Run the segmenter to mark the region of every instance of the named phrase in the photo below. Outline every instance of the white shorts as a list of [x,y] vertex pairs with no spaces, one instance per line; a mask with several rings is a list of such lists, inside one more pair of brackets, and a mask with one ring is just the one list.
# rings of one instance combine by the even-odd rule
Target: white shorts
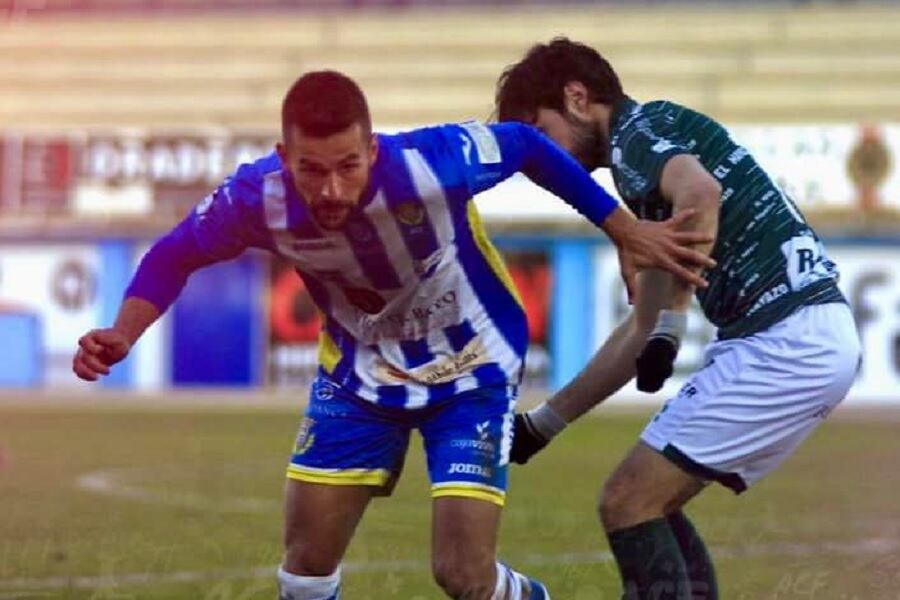
[[674,398],[668,401],[642,432],[641,439],[687,472],[721,483],[739,493],[772,471],[786,459],[846,395],[858,371],[861,353],[858,335],[850,308],[842,302],[805,307],[766,330],[748,337],[712,342],[705,352],[705,366],[693,375]]

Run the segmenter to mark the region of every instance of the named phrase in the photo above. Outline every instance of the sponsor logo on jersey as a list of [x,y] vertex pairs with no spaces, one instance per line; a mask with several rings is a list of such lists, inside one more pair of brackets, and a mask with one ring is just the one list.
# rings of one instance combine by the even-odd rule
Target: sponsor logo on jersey
[[359,320],[361,334],[367,343],[376,343],[380,341],[392,339],[417,339],[425,337],[430,331],[459,323],[461,319],[461,309],[458,293],[454,290],[448,290],[426,299],[423,303],[411,306],[406,303],[399,303],[392,301],[391,308],[382,314],[378,311],[363,315]]
[[412,369],[400,370],[379,357],[375,362],[376,378],[402,383],[412,381],[426,385],[433,385],[450,382],[465,375],[478,366],[488,362],[488,356],[487,351],[482,342],[476,337],[459,352],[447,357],[436,359],[429,363]]
[[[472,121],[459,124],[469,134],[474,142],[474,147],[477,154],[478,162],[485,165],[490,164],[498,164],[502,162],[502,157],[500,147],[491,129],[483,124],[475,121]],[[465,150],[469,150],[466,154],[467,161],[471,164],[471,153],[470,146],[464,142]]]
[[298,251],[329,250],[334,249],[335,245],[333,241],[325,239],[309,239],[307,240],[296,240],[291,242],[291,246],[293,250]]
[[747,313],[747,317],[755,313],[762,308],[790,292],[790,289],[787,284],[782,283],[762,293],[754,304]]
[[385,306],[386,302],[378,293],[373,290],[362,288],[343,288],[343,292],[350,303],[364,312],[370,314],[376,314],[382,311]]
[[475,475],[486,478],[493,478],[493,469],[489,466],[467,463],[451,463],[447,473],[451,475],[454,474]]
[[481,439],[477,440],[467,439],[458,439],[452,441],[450,445],[455,448],[462,449],[467,449],[474,450],[479,453],[488,456],[493,456],[496,449],[495,443],[489,439]]

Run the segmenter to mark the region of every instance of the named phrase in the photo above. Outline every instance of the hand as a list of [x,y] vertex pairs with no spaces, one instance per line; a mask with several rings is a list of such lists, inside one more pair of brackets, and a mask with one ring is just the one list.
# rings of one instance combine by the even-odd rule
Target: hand
[[544,448],[550,442],[537,431],[531,423],[527,413],[520,413],[515,415],[514,422],[512,447],[510,453],[510,460],[515,463],[520,464],[526,464],[532,456]]
[[677,341],[668,335],[650,336],[636,361],[637,379],[637,389],[643,392],[653,393],[659,390],[663,384],[673,373],[673,364],[677,355],[678,349]]
[[636,273],[642,269],[659,268],[670,272],[687,283],[702,288],[706,288],[709,283],[689,267],[713,268],[717,263],[705,253],[689,248],[693,244],[700,244],[714,242],[713,234],[691,231],[678,231],[684,222],[692,218],[697,213],[696,209],[689,209],[680,212],[664,222],[658,222],[643,220],[631,220],[617,240],[620,268],[626,287],[630,301],[635,301],[636,285]]
[[109,375],[110,367],[124,359],[130,351],[131,344],[125,335],[116,329],[97,329],[89,332],[79,339],[79,347],[73,359],[73,372],[80,378],[87,381],[96,381],[100,375]]

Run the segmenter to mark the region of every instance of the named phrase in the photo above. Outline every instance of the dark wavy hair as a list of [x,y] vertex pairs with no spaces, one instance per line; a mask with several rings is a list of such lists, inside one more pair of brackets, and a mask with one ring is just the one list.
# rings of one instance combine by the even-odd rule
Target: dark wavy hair
[[564,112],[564,87],[568,82],[579,81],[588,89],[590,102],[612,104],[625,96],[619,78],[608,62],[594,49],[584,44],[572,41],[564,37],[556,37],[547,44],[537,44],[531,47],[522,60],[507,67],[498,80],[495,98],[495,114],[499,121],[517,120],[531,122],[539,108],[547,108]]
[[289,138],[288,134],[293,127],[298,127],[304,134],[316,137],[326,137],[345,130],[356,123],[361,123],[366,134],[371,133],[372,127],[368,104],[362,91],[352,79],[338,71],[325,70],[306,73],[294,82],[282,102],[282,132],[286,142]]

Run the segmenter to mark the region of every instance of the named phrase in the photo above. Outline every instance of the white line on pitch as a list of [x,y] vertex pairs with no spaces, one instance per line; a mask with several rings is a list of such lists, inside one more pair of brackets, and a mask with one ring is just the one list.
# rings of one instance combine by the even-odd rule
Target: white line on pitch
[[[134,573],[111,576],[84,576],[37,578],[25,578],[0,580],[0,590],[19,590],[24,591],[70,589],[98,589],[155,584],[171,584],[242,579],[274,578],[276,565],[243,569],[196,571],[184,571],[169,573]],[[786,556],[797,557],[819,555],[836,555],[885,554],[900,549],[900,541],[890,538],[869,538],[848,542],[788,543],[776,543],[739,546],[712,547],[712,553],[716,559],[755,556]],[[583,565],[609,562],[612,558],[608,552],[576,552],[547,555],[535,554],[520,557],[511,562],[518,565],[541,566],[564,565]],[[424,571],[430,568],[428,561],[413,559],[383,561],[349,562],[342,567],[348,572],[377,572]]]

